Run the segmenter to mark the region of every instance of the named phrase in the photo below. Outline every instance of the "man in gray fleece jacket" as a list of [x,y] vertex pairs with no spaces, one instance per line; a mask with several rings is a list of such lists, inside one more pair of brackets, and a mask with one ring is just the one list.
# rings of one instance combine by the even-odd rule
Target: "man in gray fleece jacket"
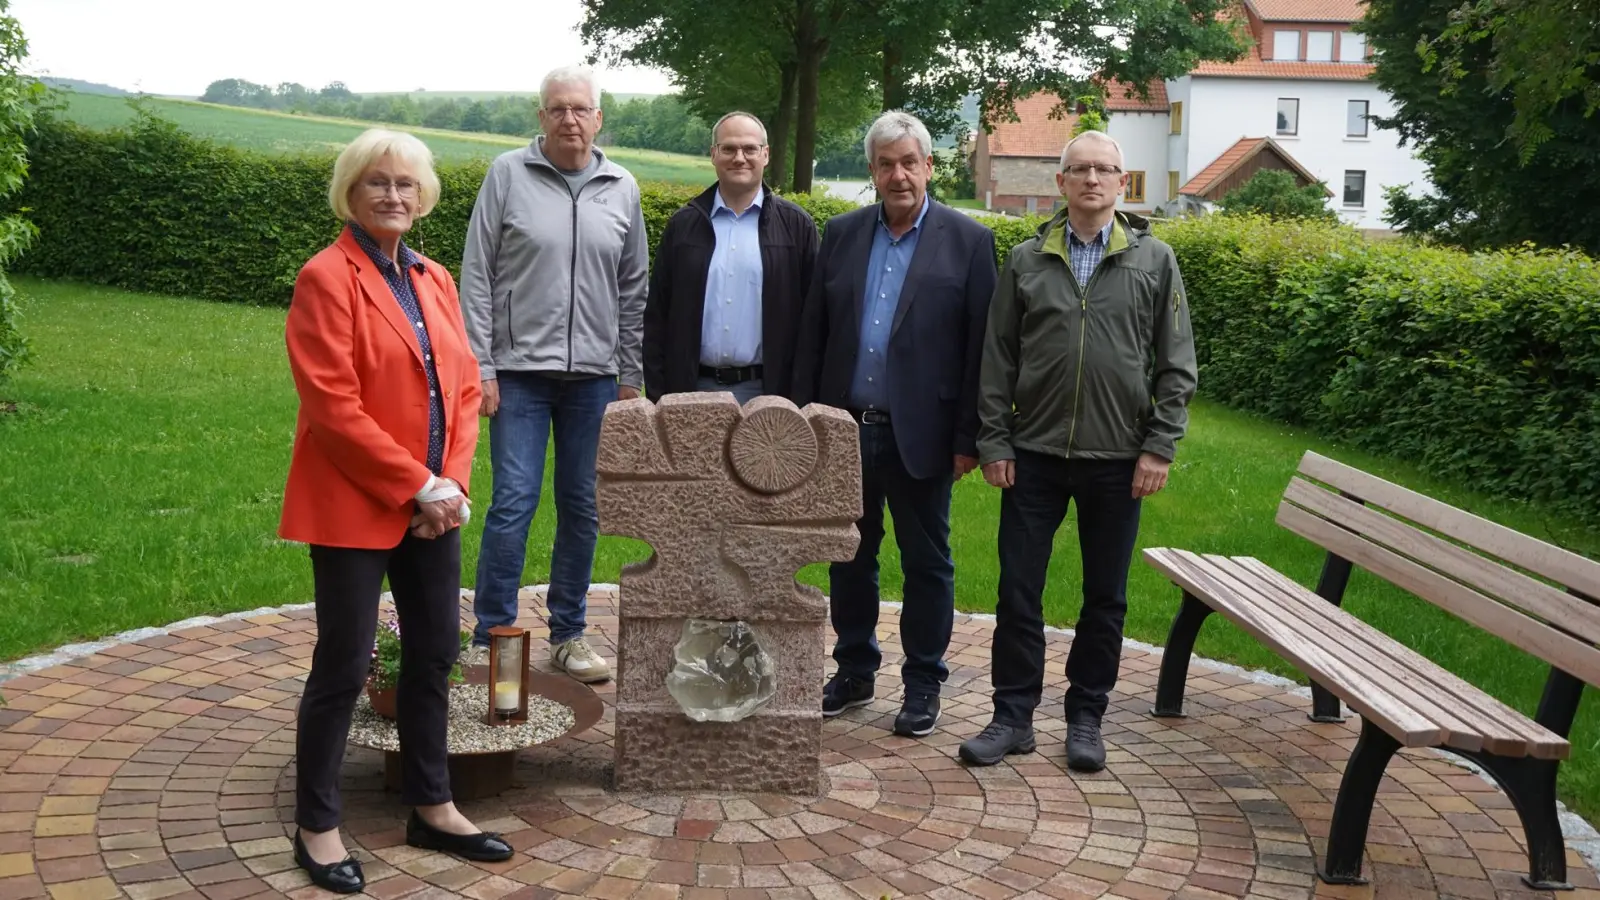
[[538,506],[549,435],[554,431],[557,528],[552,552],[548,605],[552,663],[582,682],[609,679],[611,667],[585,642],[586,604],[598,531],[595,501],[596,455],[602,417],[609,402],[638,396],[642,383],[642,324],[647,292],[647,242],[638,186],[633,176],[593,145],[602,123],[599,86],[591,69],[570,66],[550,72],[541,84],[539,117],[543,133],[527,147],[503,154],[492,163],[477,198],[466,240],[459,291],[467,333],[481,369],[484,415],[488,415],[493,487],[477,568],[474,648],[488,646],[488,628],[515,622],[529,528]]

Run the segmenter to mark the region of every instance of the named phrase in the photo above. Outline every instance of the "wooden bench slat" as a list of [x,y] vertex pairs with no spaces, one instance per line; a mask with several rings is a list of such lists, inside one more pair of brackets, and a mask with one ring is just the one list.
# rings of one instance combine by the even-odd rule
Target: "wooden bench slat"
[[1281,621],[1306,641],[1318,643],[1389,697],[1444,728],[1442,744],[1473,751],[1484,749],[1489,738],[1516,755],[1526,755],[1527,741],[1433,688],[1426,675],[1394,667],[1382,652],[1368,645],[1366,639],[1344,626],[1354,617],[1342,613],[1333,618],[1325,614],[1334,607],[1317,597],[1317,604],[1307,603],[1304,594],[1286,594],[1236,561],[1225,557],[1203,556],[1254,608],[1253,615]]
[[1525,715],[1472,685],[1415,651],[1355,616],[1345,612],[1260,560],[1243,556],[1234,561],[1277,587],[1283,596],[1299,596],[1308,609],[1350,634],[1363,636],[1367,647],[1394,670],[1408,672],[1425,681],[1437,704],[1475,714],[1476,720],[1484,723],[1482,733],[1484,749],[1497,754],[1515,756],[1527,755],[1543,759],[1565,759],[1571,751],[1568,741],[1533,721]]
[[1282,502],[1277,517],[1278,524],[1330,550],[1336,554],[1418,596],[1429,598],[1438,606],[1485,631],[1498,635],[1508,642],[1551,663],[1590,684],[1600,685],[1600,650],[1494,601],[1482,594],[1288,502]]
[[1182,551],[1147,549],[1144,554],[1150,563],[1192,594],[1205,599],[1226,611],[1236,625],[1286,657],[1304,672],[1343,694],[1342,699],[1365,718],[1377,723],[1406,747],[1439,746],[1446,732],[1439,724],[1392,700],[1381,686],[1353,670],[1323,647],[1303,641],[1266,616],[1263,621],[1243,610],[1229,586],[1219,581],[1209,567],[1186,560]]
[[1303,457],[1299,469],[1302,474],[1405,517],[1411,521],[1562,584],[1585,596],[1600,600],[1600,563],[1377,477],[1309,450]]
[[[1187,558],[1203,560],[1234,593],[1230,601],[1249,610],[1247,614],[1258,620],[1277,621],[1304,641],[1323,648],[1369,686],[1347,682],[1343,687],[1366,695],[1375,690],[1445,729],[1440,744],[1470,751],[1484,750],[1490,740],[1510,755],[1527,755],[1529,740],[1473,708],[1460,703],[1433,685],[1426,672],[1413,672],[1394,665],[1383,652],[1370,646],[1364,637],[1344,627],[1355,618],[1339,611],[1310,592],[1287,594],[1232,559],[1212,556],[1201,557],[1185,551]],[[1316,601],[1311,604],[1305,599],[1308,595]]]
[[1600,607],[1391,517],[1298,478],[1292,478],[1284,498],[1346,528],[1350,528],[1387,547],[1491,595],[1591,643],[1600,642]]

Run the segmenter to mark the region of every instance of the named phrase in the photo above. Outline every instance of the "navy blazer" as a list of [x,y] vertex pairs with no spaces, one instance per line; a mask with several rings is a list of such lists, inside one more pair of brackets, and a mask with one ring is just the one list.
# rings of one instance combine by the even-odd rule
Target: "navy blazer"
[[[908,475],[927,479],[953,470],[955,455],[976,456],[978,377],[987,310],[998,279],[993,232],[960,212],[930,200],[892,323],[887,357],[888,395],[894,435]],[[867,267],[881,204],[876,204],[831,218],[826,225],[801,318],[790,399],[802,407],[811,401],[851,410],[850,392],[859,350]]]

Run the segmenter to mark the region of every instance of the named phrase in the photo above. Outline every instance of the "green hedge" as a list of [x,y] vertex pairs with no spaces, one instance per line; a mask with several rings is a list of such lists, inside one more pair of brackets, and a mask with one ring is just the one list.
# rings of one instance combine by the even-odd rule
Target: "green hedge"
[[[44,123],[30,144],[33,172],[17,202],[40,228],[41,241],[21,262],[21,270],[42,276],[75,278],[130,289],[258,304],[287,304],[299,267],[337,236],[340,226],[327,207],[326,190],[336,153],[272,157],[196,139],[166,121],[145,114],[124,129],[97,132],[56,118]],[[488,161],[439,164],[442,198],[433,213],[419,221],[408,239],[419,251],[445,264],[457,277],[468,221]],[[652,253],[669,216],[702,187],[646,182],[641,189]],[[822,225],[830,216],[855,208],[855,204],[822,195],[791,195]],[[1037,223],[996,219],[1007,231],[1005,249],[1026,237]]]
[[1163,225],[1160,235],[1174,246],[1188,287],[1204,394],[1229,405],[1253,411],[1391,456],[1413,460],[1437,474],[1505,496],[1541,502],[1600,522],[1600,331],[1600,268],[1582,253],[1522,248],[1472,254],[1405,241],[1370,241],[1344,227],[1282,223],[1254,217],[1214,216]]

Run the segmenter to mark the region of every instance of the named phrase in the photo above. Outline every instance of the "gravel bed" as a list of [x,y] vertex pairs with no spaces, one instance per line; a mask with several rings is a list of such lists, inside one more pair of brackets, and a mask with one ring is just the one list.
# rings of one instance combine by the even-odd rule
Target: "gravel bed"
[[[490,726],[482,721],[489,707],[485,685],[451,685],[449,693],[449,733],[447,745],[449,754],[460,754],[517,750],[553,740],[572,728],[575,723],[574,713],[569,707],[539,696],[529,695],[529,715],[527,724],[511,726]],[[398,751],[400,747],[396,723],[381,716],[372,707],[364,690],[359,696],[352,720],[349,741],[354,744],[387,751]]]

